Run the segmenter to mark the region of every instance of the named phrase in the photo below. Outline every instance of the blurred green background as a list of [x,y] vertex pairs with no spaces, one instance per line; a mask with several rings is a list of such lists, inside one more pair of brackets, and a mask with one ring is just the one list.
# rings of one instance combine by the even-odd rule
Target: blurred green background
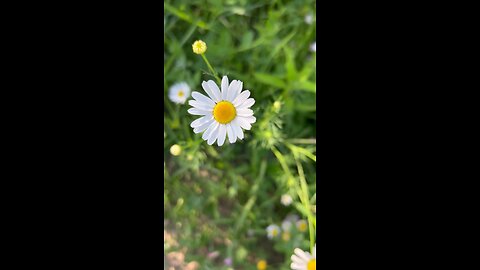
[[[309,251],[316,241],[315,231],[316,177],[315,169],[316,155],[316,53],[310,48],[315,41],[316,8],[315,1],[266,1],[170,0],[164,2],[164,119],[165,127],[164,202],[165,216],[164,243],[166,264],[172,269],[257,269],[258,260],[266,260],[268,269],[290,269],[290,257],[296,247]],[[172,84],[183,81],[187,82],[193,91],[205,93],[201,86],[202,81],[215,80],[201,56],[193,53],[191,44],[200,38],[209,46],[205,55],[220,76],[227,75],[230,80],[241,80],[256,101],[252,108],[257,119],[250,131],[246,131],[244,140],[231,144],[209,146],[199,135],[193,133],[190,123],[199,117],[188,114],[188,102],[180,106],[168,100],[168,89]],[[271,224],[280,225],[290,213],[308,222],[309,228],[303,232],[293,225],[288,238],[285,234],[269,240],[265,228]],[[287,193],[294,199],[291,205],[281,204],[281,197]],[[169,149],[175,144],[181,147],[180,155],[173,155]]]

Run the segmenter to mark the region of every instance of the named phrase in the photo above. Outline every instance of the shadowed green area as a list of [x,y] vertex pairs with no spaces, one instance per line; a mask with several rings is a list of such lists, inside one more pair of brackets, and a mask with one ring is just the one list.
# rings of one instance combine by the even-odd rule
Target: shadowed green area
[[[187,248],[184,261],[197,261],[202,269],[229,269],[222,261],[227,257],[233,258],[232,269],[256,269],[257,260],[266,259],[269,269],[290,269],[290,258],[295,247],[310,251],[314,243],[316,191],[315,179],[316,145],[316,104],[315,53],[308,49],[315,40],[315,18],[311,25],[305,22],[305,16],[309,14],[315,17],[315,1],[269,1],[165,0],[164,29],[165,46],[164,57],[165,150],[164,189],[166,229],[174,233],[177,245],[165,242],[166,253]],[[191,44],[198,39],[205,41],[208,47],[205,55],[219,76],[227,75],[230,81],[235,79],[243,81],[243,89],[248,89],[256,102],[251,108],[257,120],[250,131],[245,131],[245,139],[229,145],[228,138],[222,147],[210,146],[201,138],[201,134],[194,134],[189,124],[200,116],[188,115],[188,101],[182,106],[168,100],[168,89],[172,84],[183,81],[188,83],[193,91],[205,93],[200,82],[215,79],[201,56],[193,53]],[[272,223],[280,226],[288,214],[294,214],[307,221],[310,228],[303,232],[292,226],[290,239],[286,242],[280,237],[268,240],[265,228]],[[288,206],[280,204],[282,194],[290,194],[294,202]],[[182,151],[178,157],[170,154],[170,146],[180,144]],[[207,254],[216,250],[221,255],[214,259],[208,258]]]

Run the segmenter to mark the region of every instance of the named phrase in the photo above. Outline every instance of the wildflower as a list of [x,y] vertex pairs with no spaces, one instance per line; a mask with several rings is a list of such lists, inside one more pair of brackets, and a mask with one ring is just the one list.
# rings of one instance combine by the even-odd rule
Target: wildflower
[[305,232],[306,231],[308,226],[307,227],[307,222],[304,220],[300,220],[296,222],[297,229],[302,232]]
[[265,270],[267,267],[267,262],[264,260],[259,260],[257,263],[257,269],[260,270]]
[[242,91],[243,82],[234,79],[229,85],[228,76],[224,76],[221,83],[221,92],[216,83],[211,80],[202,82],[202,86],[209,97],[194,91],[191,96],[196,100],[190,100],[189,104],[194,107],[188,110],[189,114],[202,116],[191,123],[194,133],[204,132],[201,139],[205,139],[210,146],[217,140],[218,146],[222,146],[228,134],[229,143],[235,143],[238,137],[240,140],[244,138],[244,133],[242,129],[251,130],[251,124],[256,122],[256,118],[253,116],[253,112],[250,108],[255,102],[254,98],[249,98],[250,94],[249,90]]
[[232,264],[232,259],[229,257],[228,257],[224,259],[224,264],[228,266],[231,266]]
[[280,101],[275,101],[273,104],[273,106],[276,112],[277,112],[281,109],[281,105],[282,105]]
[[299,218],[298,216],[294,214],[291,214],[289,215],[284,219],[292,222],[296,222],[300,219]]
[[175,156],[181,155],[180,154],[182,150],[181,147],[177,144],[173,144],[175,145],[172,145],[170,149],[170,153]]
[[286,206],[290,205],[293,201],[292,197],[291,196],[287,194],[283,194],[281,197],[281,203]]
[[207,254],[207,258],[212,260],[216,258],[220,255],[219,251],[215,251],[211,252]]
[[201,40],[196,40],[192,45],[193,52],[196,54],[202,54],[206,52],[207,48],[207,46],[205,42]]
[[169,99],[173,102],[179,104],[184,104],[187,99],[190,95],[190,88],[187,83],[183,82],[182,82],[174,84],[170,87],[169,92]]
[[313,15],[311,14],[307,14],[304,19],[305,19],[305,22],[310,25],[312,24],[313,20]]
[[267,233],[267,237],[270,239],[277,237],[280,232],[280,228],[277,225],[273,224],[271,225],[269,225],[266,229]]
[[292,221],[288,220],[284,220],[281,225],[283,231],[290,231],[290,229],[292,225]]
[[313,52],[316,52],[316,42],[313,42],[310,46],[310,50]]
[[283,232],[282,235],[282,240],[286,242],[286,241],[290,240],[291,236],[289,232]]
[[313,249],[313,255],[308,252],[302,251],[301,249],[297,248],[294,249],[294,253],[291,257],[292,260],[291,267],[292,270],[315,270],[316,268],[316,244]]

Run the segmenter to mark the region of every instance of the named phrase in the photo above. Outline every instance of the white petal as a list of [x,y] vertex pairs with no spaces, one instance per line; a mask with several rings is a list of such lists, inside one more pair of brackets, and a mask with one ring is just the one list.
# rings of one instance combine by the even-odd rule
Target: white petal
[[193,121],[190,125],[193,128],[199,127],[200,126],[206,123],[207,123],[213,119],[213,116],[211,115],[207,115]]
[[215,142],[219,135],[220,125],[217,125],[217,128],[213,130],[210,136],[210,138],[208,138],[207,144],[210,145],[211,145]]
[[247,120],[242,117],[236,117],[235,119],[240,127],[246,130],[250,130],[251,128],[251,124],[246,121]]
[[248,99],[237,107],[237,109],[247,108],[252,106],[255,102],[256,101],[252,98],[248,98]]
[[253,110],[249,109],[237,109],[236,112],[237,115],[240,116],[244,117],[253,116]]
[[256,122],[256,118],[253,116],[250,116],[246,117],[242,117],[244,120],[251,124],[255,123]]
[[200,102],[206,103],[212,106],[215,106],[215,102],[213,100],[206,96],[198,92],[193,92],[192,95],[192,97],[196,100]]
[[210,84],[204,81],[202,82],[202,86],[205,91],[208,95],[214,102],[218,102],[219,101],[218,97],[214,94],[213,90],[210,88]]
[[293,255],[292,254],[291,259],[293,262],[298,264],[305,263],[306,261],[299,257],[295,255]]
[[213,80],[210,80],[207,82],[214,95],[215,95],[218,101],[222,100],[221,99],[221,94],[220,90],[217,85]]
[[232,127],[230,123],[229,122],[226,126],[227,133],[228,137],[230,143],[235,143],[237,137],[236,137]]
[[248,90],[246,90],[241,93],[241,94],[237,96],[233,102],[232,102],[235,107],[236,107],[241,104],[250,96],[250,91]]
[[305,252],[298,248],[295,248],[294,251],[295,254],[302,259],[308,262],[311,258],[310,254],[306,252]]
[[243,86],[243,82],[242,81],[238,81],[237,92],[235,93],[235,97],[233,98],[236,98],[242,91]]
[[187,110],[190,114],[195,115],[208,115],[212,113],[211,111],[203,110],[196,108],[191,108]]
[[292,270],[304,270],[306,269],[306,265],[304,264],[299,264],[293,263],[290,265]]
[[222,100],[226,100],[227,99],[227,95],[228,91],[229,81],[227,76],[223,76],[221,85],[222,99]]
[[233,80],[228,88],[228,92],[227,99],[229,101],[233,101],[235,99],[238,87],[238,82],[237,80]]
[[238,123],[237,119],[238,118],[234,119],[231,123],[232,128],[235,134],[239,139],[243,139],[244,137],[244,135],[243,131]]
[[218,146],[222,146],[224,144],[226,136],[226,125],[222,124],[219,127],[219,133],[217,142]]
[[214,106],[194,100],[189,100],[189,105],[190,105],[201,110],[205,110],[214,112],[213,111],[213,108]]
[[218,127],[219,123],[215,121],[214,120],[213,124],[211,124],[203,134],[202,137],[203,140],[208,140],[210,137],[213,131]]
[[214,121],[213,119],[211,120],[206,123],[202,124],[202,125],[197,127],[193,130],[196,134],[204,131],[211,125],[213,125]]

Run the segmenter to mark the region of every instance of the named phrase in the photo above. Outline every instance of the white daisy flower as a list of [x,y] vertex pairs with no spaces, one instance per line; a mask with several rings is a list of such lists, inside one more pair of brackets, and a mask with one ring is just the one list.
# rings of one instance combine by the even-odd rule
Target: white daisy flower
[[310,25],[313,23],[313,15],[311,14],[307,14],[304,19],[305,19],[305,22]]
[[292,225],[292,221],[288,220],[284,220],[281,225],[282,229],[285,231],[290,231],[291,228],[293,224]]
[[316,42],[313,42],[310,46],[310,50],[313,52],[316,52]]
[[292,262],[290,266],[292,270],[315,270],[316,268],[316,243],[313,249],[313,254],[311,254],[302,250],[298,248],[295,248],[294,253],[291,257]]
[[288,215],[285,219],[286,220],[288,220],[292,222],[296,222],[300,219],[299,218],[298,216],[294,214],[292,214]]
[[292,197],[291,196],[287,194],[283,194],[281,197],[281,203],[286,206],[290,205],[293,201]]
[[297,221],[296,224],[298,230],[302,232],[303,232],[307,231],[308,227],[308,225],[307,221],[302,219],[302,220]]
[[169,99],[173,102],[179,104],[184,104],[187,99],[190,95],[190,88],[186,82],[181,82],[175,84],[170,87],[169,92]]
[[215,82],[211,80],[202,82],[202,87],[208,95],[208,97],[198,92],[192,92],[192,97],[196,100],[190,100],[189,104],[194,107],[188,110],[189,114],[202,116],[191,123],[194,133],[204,132],[202,138],[210,145],[217,141],[218,146],[223,146],[227,136],[230,143],[235,143],[237,139],[244,139],[244,134],[243,129],[250,130],[252,124],[256,122],[256,118],[253,116],[253,112],[250,108],[255,102],[254,98],[249,98],[250,94],[249,90],[242,91],[243,82],[234,79],[230,84],[227,76],[224,76],[221,83],[221,91]]
[[280,232],[280,228],[276,225],[274,224],[270,225],[266,228],[267,233],[267,237],[270,239],[277,237],[281,231]]

